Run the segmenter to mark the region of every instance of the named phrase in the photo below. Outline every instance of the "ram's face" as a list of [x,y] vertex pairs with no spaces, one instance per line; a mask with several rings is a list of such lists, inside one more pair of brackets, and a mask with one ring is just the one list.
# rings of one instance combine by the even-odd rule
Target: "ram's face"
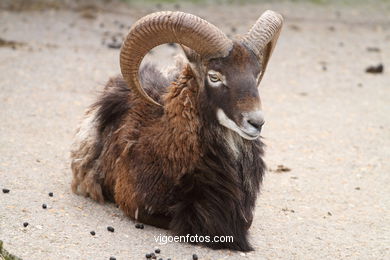
[[256,56],[248,49],[239,43],[235,43],[233,48],[227,57],[209,60],[205,66],[204,84],[206,93],[210,103],[215,104],[212,109],[215,109],[216,118],[220,124],[236,132],[245,139],[251,140],[259,138],[264,120],[261,108],[261,102],[258,88],[261,65]]

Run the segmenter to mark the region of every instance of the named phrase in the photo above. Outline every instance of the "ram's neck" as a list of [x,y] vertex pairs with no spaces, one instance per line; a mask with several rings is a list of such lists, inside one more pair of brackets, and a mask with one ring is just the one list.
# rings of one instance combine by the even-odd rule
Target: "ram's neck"
[[168,88],[168,92],[164,97],[164,114],[159,122],[161,133],[158,143],[163,153],[161,158],[167,158],[167,162],[171,167],[174,172],[180,175],[192,170],[194,166],[201,156],[199,134],[201,126],[197,103],[198,87],[189,66],[185,66],[182,72],[176,81]]

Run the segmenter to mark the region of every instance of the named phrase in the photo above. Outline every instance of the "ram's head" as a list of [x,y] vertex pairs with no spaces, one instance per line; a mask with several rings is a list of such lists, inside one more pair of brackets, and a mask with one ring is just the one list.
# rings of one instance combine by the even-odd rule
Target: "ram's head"
[[149,102],[156,105],[161,105],[147,95],[140,84],[138,72],[141,61],[148,51],[161,44],[174,42],[182,45],[198,84],[199,90],[208,99],[202,101],[208,104],[208,112],[213,115],[220,124],[236,132],[245,139],[253,140],[259,137],[264,120],[261,110],[261,103],[258,88],[279,35],[283,19],[280,15],[272,11],[266,11],[257,21],[248,33],[231,41],[224,33],[213,25],[198,17],[190,14],[179,12],[159,12],[146,16],[133,25],[123,45],[120,57],[121,71],[129,86],[136,91]]

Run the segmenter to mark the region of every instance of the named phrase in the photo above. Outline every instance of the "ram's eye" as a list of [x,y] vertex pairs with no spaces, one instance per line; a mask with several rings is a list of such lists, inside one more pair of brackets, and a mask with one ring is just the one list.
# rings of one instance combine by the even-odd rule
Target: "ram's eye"
[[221,81],[219,76],[218,75],[218,74],[213,73],[209,73],[208,76],[211,82],[215,83]]

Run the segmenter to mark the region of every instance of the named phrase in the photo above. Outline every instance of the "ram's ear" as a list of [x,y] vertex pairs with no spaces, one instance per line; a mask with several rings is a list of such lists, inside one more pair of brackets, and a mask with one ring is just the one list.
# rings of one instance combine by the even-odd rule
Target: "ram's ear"
[[183,45],[180,45],[186,57],[190,63],[195,63],[199,62],[201,58],[200,55],[190,48],[187,47]]
[[[183,52],[187,59],[192,70],[192,71],[196,77],[197,80],[200,80],[201,79],[203,74],[202,71],[204,71],[203,65],[202,58],[197,52],[192,49],[187,47],[183,45],[180,45],[183,51]],[[203,82],[199,81],[198,84],[202,85],[202,83]]]

